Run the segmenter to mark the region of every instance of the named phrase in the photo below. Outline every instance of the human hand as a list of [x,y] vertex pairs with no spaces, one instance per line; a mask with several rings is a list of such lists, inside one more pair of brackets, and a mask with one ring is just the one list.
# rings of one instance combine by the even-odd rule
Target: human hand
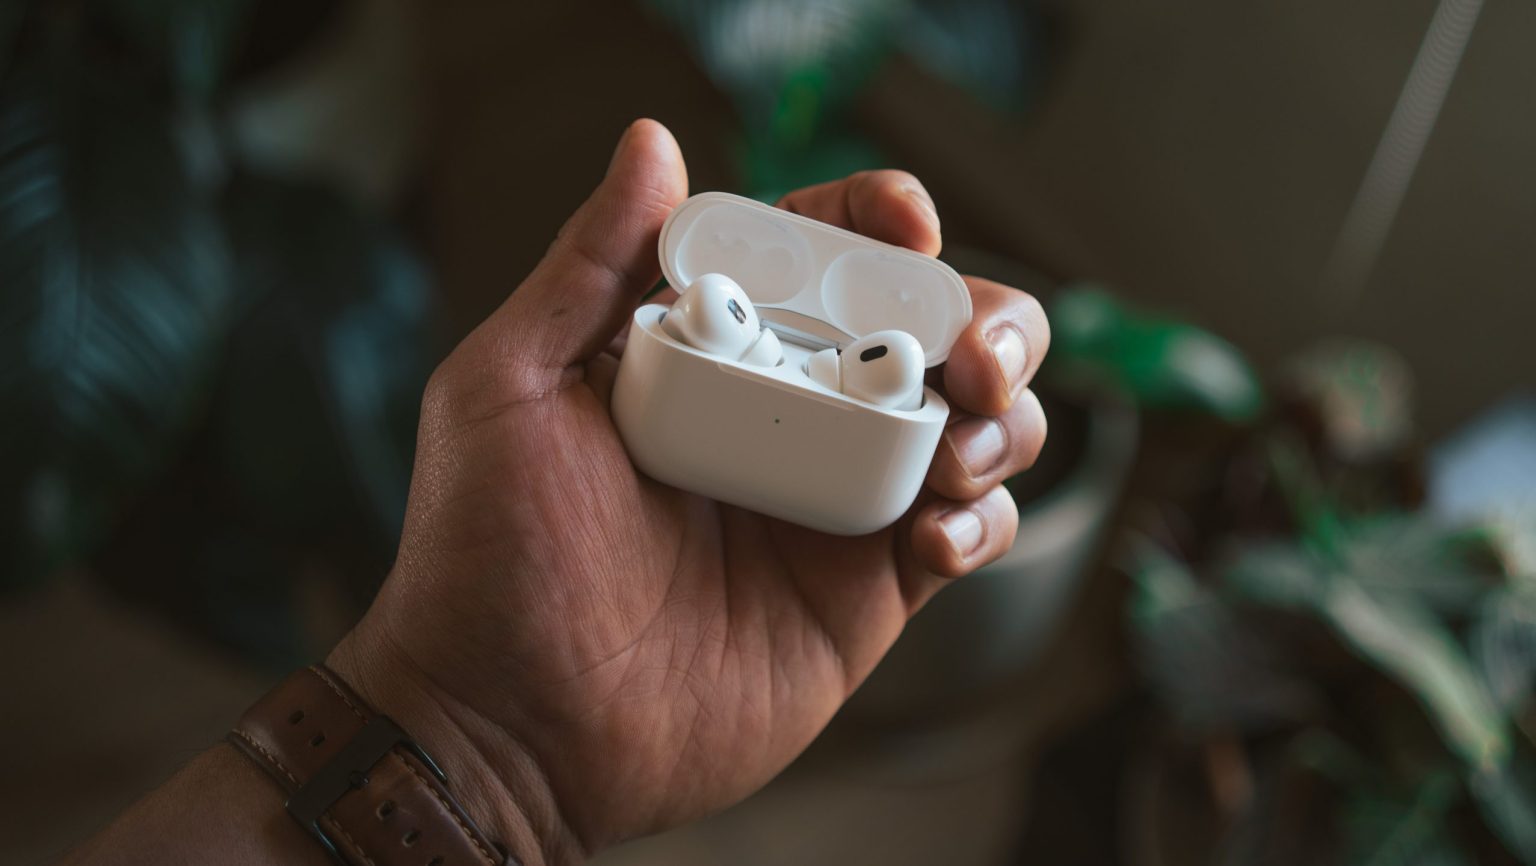
[[[687,196],[686,174],[676,143],[660,124],[640,120],[621,139],[602,185],[570,220],[532,275],[435,371],[424,398],[408,514],[396,565],[368,614],[328,661],[381,711],[393,715],[447,765],[461,795],[527,863],[573,861],[623,838],[654,832],[721,809],[761,787],[805,748],[896,639],[907,619],[946,582],[1000,556],[1013,542],[1018,513],[1000,481],[1032,463],[1045,437],[1045,418],[1028,385],[1049,343],[1041,307],[1028,295],[984,280],[968,279],[975,315],[942,369],[929,376],[954,409],[917,504],[891,528],[857,538],[830,536],[664,486],[635,471],[609,416],[609,399],[627,324],[639,299],[658,277],[657,236],[668,213]],[[939,226],[927,193],[906,173],[881,170],[791,193],[781,207],[930,255],[939,251]]]

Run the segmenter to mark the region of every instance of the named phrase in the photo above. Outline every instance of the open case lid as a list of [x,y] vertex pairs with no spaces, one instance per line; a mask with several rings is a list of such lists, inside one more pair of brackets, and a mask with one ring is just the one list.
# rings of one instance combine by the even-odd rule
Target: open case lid
[[713,191],[691,197],[676,208],[664,224],[659,243],[660,265],[671,286],[681,291],[702,274],[721,273],[734,279],[751,299],[762,319],[842,346],[869,333],[896,328],[914,335],[925,351],[927,367],[943,362],[973,313],[967,285],[952,268],[932,257],[887,244],[743,197]]

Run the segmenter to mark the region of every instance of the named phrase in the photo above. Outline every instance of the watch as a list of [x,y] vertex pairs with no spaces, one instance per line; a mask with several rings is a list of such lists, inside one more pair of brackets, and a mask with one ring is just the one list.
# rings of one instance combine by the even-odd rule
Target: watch
[[452,796],[444,774],[426,751],[386,716],[374,713],[333,670],[314,664],[290,675],[248,709],[226,738],[267,772],[287,792],[286,810],[339,861],[360,866],[500,866],[519,862],[486,836]]

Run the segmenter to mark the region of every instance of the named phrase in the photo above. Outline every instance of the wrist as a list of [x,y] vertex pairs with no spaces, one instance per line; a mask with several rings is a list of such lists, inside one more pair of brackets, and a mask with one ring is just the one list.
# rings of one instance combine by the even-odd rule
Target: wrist
[[573,836],[566,830],[544,772],[532,754],[508,734],[436,687],[404,654],[385,643],[364,637],[361,627],[343,639],[325,661],[377,712],[390,717],[432,756],[447,777],[450,792],[487,833],[526,866],[561,866],[585,859]]
[[310,835],[283,810],[283,789],[244,755],[228,744],[219,744],[196,757],[167,782],[141,800],[109,826],[62,857],[59,866],[108,866],[114,864],[214,862],[231,866],[322,866],[335,863]]

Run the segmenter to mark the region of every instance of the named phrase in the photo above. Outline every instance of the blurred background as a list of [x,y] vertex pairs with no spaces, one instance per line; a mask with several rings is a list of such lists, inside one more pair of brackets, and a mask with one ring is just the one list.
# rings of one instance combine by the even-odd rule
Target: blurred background
[[1374,0],[1236,4],[1219,0],[630,0],[603,4],[374,0],[6,0],[0,7],[0,666],[4,681],[0,862],[45,862],[92,831],[221,735],[241,709],[291,667],[320,656],[365,606],[389,566],[404,505],[420,389],[434,364],[518,283],[600,176],[616,137],[635,116],[660,118],[680,139],[695,190],[726,189],[764,198],[871,166],[913,170],[937,200],[952,264],[1038,294],[1050,309],[1056,341],[1039,383],[1052,431],[1039,467],[1009,483],[1022,511],[1018,542],[1006,559],[942,593],[810,752],[763,792],[714,819],[608,852],[603,864],[1536,864],[1536,358],[1527,332],[1536,315],[1536,5],[1518,0]]

